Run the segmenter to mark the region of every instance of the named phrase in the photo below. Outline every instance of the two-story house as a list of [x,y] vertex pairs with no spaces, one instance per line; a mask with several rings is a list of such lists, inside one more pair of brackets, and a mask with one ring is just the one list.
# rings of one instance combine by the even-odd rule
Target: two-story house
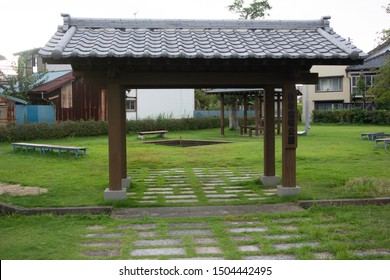
[[302,105],[303,103],[302,121],[305,121],[306,109],[307,107],[311,115],[312,110],[332,110],[349,109],[355,107],[365,108],[369,110],[375,109],[372,102],[372,96],[362,93],[358,86],[359,79],[363,79],[366,87],[366,91],[374,84],[374,80],[379,68],[385,64],[386,60],[390,58],[390,40],[369,52],[369,56],[364,62],[364,64],[352,66],[344,65],[324,66],[316,65],[312,67],[311,72],[319,73],[319,82],[315,85],[302,85]]

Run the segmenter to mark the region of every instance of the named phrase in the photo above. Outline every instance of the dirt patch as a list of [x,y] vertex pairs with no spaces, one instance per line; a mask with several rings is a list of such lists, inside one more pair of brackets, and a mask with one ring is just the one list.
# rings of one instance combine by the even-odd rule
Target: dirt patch
[[221,141],[197,140],[185,140],[179,139],[181,140],[163,140],[153,141],[143,142],[146,144],[151,144],[168,146],[183,147],[191,147],[209,145],[221,144],[232,143],[232,142],[225,141]]
[[38,194],[46,193],[48,190],[44,188],[34,187],[24,187],[19,185],[15,185],[0,183],[0,195],[7,194],[7,195],[16,196],[35,195],[40,195]]

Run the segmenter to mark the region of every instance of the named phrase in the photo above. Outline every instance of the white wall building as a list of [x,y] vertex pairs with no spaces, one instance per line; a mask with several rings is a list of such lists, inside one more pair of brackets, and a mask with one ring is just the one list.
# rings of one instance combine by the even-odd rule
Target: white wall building
[[193,114],[195,106],[195,98],[194,89],[132,89],[127,91],[126,106],[126,115],[128,120],[137,120],[150,118],[155,119],[159,117],[168,118],[176,118],[174,119],[182,118],[193,117]]

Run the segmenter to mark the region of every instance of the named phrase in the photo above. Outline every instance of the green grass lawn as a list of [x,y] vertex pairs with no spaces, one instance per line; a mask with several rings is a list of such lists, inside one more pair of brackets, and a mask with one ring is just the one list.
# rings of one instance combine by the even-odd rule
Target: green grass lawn
[[[372,126],[313,125],[309,136],[299,136],[297,155],[297,183],[303,189],[299,199],[320,199],[389,196],[390,175],[390,151],[386,151],[382,148],[376,149],[374,141],[360,140],[360,132],[390,130],[388,127]],[[26,207],[65,206],[113,205],[120,207],[137,206],[132,199],[116,203],[103,201],[103,192],[108,183],[108,150],[107,137],[87,137],[83,138],[69,138],[56,140],[34,141],[63,145],[84,146],[88,148],[86,156],[75,157],[67,154],[59,156],[55,153],[42,154],[29,152],[27,156],[24,152],[18,151],[14,152],[10,143],[0,143],[0,182],[47,188],[49,192],[36,196],[20,196],[0,195],[0,201]],[[128,135],[127,142],[128,173],[134,175],[131,190],[137,192],[145,187],[140,179],[151,170],[180,168],[228,168],[232,169],[245,167],[257,171],[259,175],[263,173],[263,138],[240,137],[236,131],[227,131],[223,139],[219,134],[219,129],[209,129],[211,130],[168,132],[168,139],[189,139],[224,140],[233,142],[228,144],[181,148],[145,144],[134,135]],[[281,176],[281,139],[279,135],[276,139],[276,174]],[[262,190],[257,179],[245,183],[248,188]],[[272,196],[263,203],[282,202],[286,199]],[[157,137],[149,136],[146,140],[157,140]],[[196,181],[193,181],[193,188],[196,189]],[[164,202],[157,205],[164,206]]]
[[[177,219],[142,219],[127,221],[113,219],[108,216],[61,216],[49,215],[27,216],[13,215],[0,217],[0,259],[88,259],[84,252],[92,249],[85,246],[90,228],[102,227],[104,232],[120,232],[123,225],[153,223],[157,225],[157,238],[167,238],[167,227],[170,222],[204,222],[210,225],[213,237],[222,251],[221,256],[227,259],[243,258],[245,254],[238,251],[227,230],[229,221],[258,221],[269,229],[268,234],[281,234],[281,220],[291,219],[296,232],[300,236],[295,241],[316,242],[320,245],[315,248],[295,248],[285,251],[301,259],[315,259],[315,254],[325,252],[335,259],[389,258],[389,255],[374,255],[378,251],[389,251],[390,207],[356,206],[345,207],[312,208],[307,211],[292,213],[248,215],[238,217]],[[299,136],[297,155],[297,181],[303,192],[298,198],[281,198],[274,195],[258,203],[274,203],[289,200],[370,197],[390,197],[390,150],[376,149],[374,141],[360,140],[360,133],[377,130],[390,132],[389,127],[363,126],[314,125],[309,136]],[[10,143],[0,143],[0,182],[47,188],[49,192],[36,196],[20,196],[0,195],[0,201],[25,207],[113,205],[117,207],[140,206],[132,199],[120,202],[105,202],[102,194],[108,183],[108,152],[107,137],[85,137],[38,141],[54,144],[84,146],[88,148],[87,155],[76,158],[72,155],[50,153],[43,155],[36,153],[14,152]],[[133,175],[132,186],[129,191],[142,192],[146,186],[142,179],[155,170],[204,168],[211,171],[226,168],[235,171],[243,167],[263,173],[263,138],[240,137],[238,132],[226,131],[226,137],[220,137],[218,128],[212,130],[169,132],[168,139],[189,139],[224,140],[233,142],[228,144],[184,148],[147,145],[133,134],[127,136],[128,173]],[[118,239],[121,247],[119,254],[111,259],[128,259],[135,243],[138,233],[130,227],[125,236]],[[277,254],[273,246],[275,241],[253,234],[253,240],[241,245],[259,245],[264,254]],[[281,136],[276,138],[276,173],[281,176]],[[182,237],[188,256],[196,256],[194,241],[189,237]],[[256,192],[263,192],[258,180],[251,180],[242,184]],[[190,178],[195,193],[199,187],[195,178]],[[359,251],[375,252],[370,256],[358,256]],[[163,200],[151,206],[167,206]],[[213,203],[201,201],[200,205]],[[148,136],[147,140],[158,140]],[[105,259],[110,257],[91,257]]]
[[[154,219],[116,220],[106,216],[57,216],[53,215],[23,216],[16,215],[0,217],[0,256],[1,260],[14,259],[40,259],[49,260],[56,259],[60,260],[69,259],[129,259],[131,251],[135,249],[135,242],[140,239],[138,229],[133,225],[155,224],[153,231],[157,233],[152,239],[163,239],[170,238],[167,234],[170,223],[198,223],[207,224],[212,233],[209,237],[213,238],[221,251],[220,256],[226,259],[241,259],[247,254],[236,249],[238,245],[251,245],[260,246],[263,255],[281,254],[274,247],[275,243],[302,242],[315,243],[319,245],[313,248],[307,247],[287,249],[283,254],[294,254],[299,259],[314,259],[315,255],[324,253],[329,254],[331,259],[389,259],[390,255],[380,252],[390,252],[390,231],[389,206],[352,206],[344,207],[313,208],[307,211],[290,213],[245,215],[233,217],[177,219]],[[246,237],[251,236],[253,240],[247,241],[233,242],[233,236],[229,232],[230,222],[239,222],[259,223],[269,230],[265,233],[244,234],[240,236]],[[118,255],[113,257],[101,256],[90,257],[84,253],[103,249],[99,246],[93,247],[85,245],[92,242],[111,242],[117,244],[106,248],[111,249],[120,248]],[[194,257],[196,248],[193,237],[185,236],[183,240],[183,244],[189,257]],[[297,236],[288,241],[267,239],[266,236],[273,236],[286,233],[280,227],[293,227],[287,234],[293,234]],[[87,236],[92,233],[116,233],[122,236],[105,237],[92,239]],[[372,255],[357,255],[361,251],[370,252]],[[170,258],[163,256],[159,258]]]

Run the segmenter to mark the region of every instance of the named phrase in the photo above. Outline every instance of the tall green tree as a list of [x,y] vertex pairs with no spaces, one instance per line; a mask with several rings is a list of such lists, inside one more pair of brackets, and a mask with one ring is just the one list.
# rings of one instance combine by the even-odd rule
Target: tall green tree
[[265,13],[272,8],[268,2],[268,0],[253,0],[253,2],[247,6],[244,6],[244,0],[235,0],[232,4],[228,6],[229,11],[239,14],[239,18],[242,19],[249,20],[260,19],[269,14]]
[[[253,2],[247,6],[244,6],[244,0],[235,0],[232,4],[227,7],[229,11],[239,14],[239,19],[248,20],[252,20],[259,19],[263,18],[268,15],[267,11],[273,9],[268,2],[268,0],[253,0]],[[241,97],[232,95],[233,96],[225,96],[225,103],[229,108],[229,128],[232,130],[237,130],[239,127],[237,112],[238,111],[237,104],[237,100]]]
[[[377,109],[381,109],[390,110],[390,55],[388,55],[386,62],[379,70],[379,74],[375,78],[373,87],[368,90],[368,94],[374,95],[374,103]],[[390,29],[389,28],[382,30],[379,40],[379,45],[386,45],[390,44]],[[390,3],[385,7],[386,13],[390,15]]]
[[[387,29],[383,29],[381,33],[380,31],[380,37],[378,39],[378,44],[380,45],[390,40],[390,28],[385,28]],[[390,3],[385,7],[383,7],[388,15],[389,13],[390,15]]]
[[372,87],[368,90],[368,94],[370,94],[374,96],[374,103],[377,109],[390,110],[390,57],[388,57],[386,64],[382,66],[379,70],[379,73],[375,78],[374,86]]

